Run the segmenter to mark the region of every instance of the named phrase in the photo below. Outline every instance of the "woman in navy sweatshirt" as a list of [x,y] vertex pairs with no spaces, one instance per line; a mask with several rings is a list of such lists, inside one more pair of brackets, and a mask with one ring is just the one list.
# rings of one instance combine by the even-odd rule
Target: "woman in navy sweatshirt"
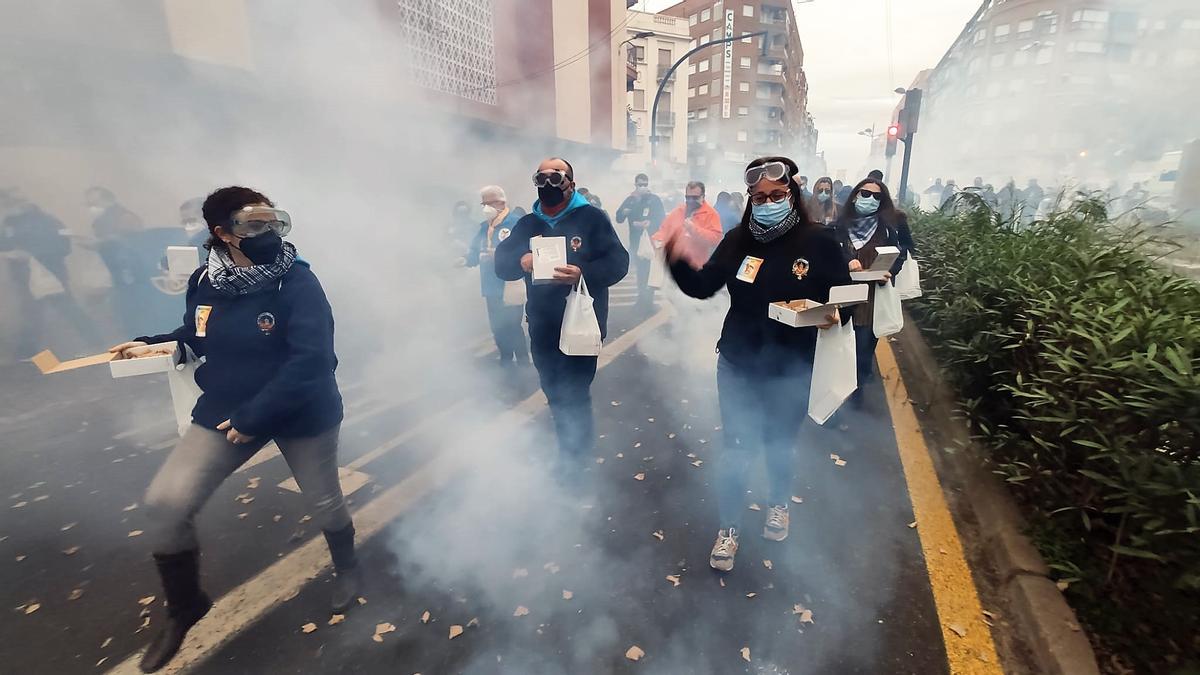
[[[780,542],[788,536],[789,516],[787,507],[794,470],[793,453],[807,406],[818,328],[793,328],[769,318],[768,308],[771,302],[808,299],[827,303],[831,287],[850,283],[849,271],[838,244],[806,212],[794,161],[783,157],[763,157],[750,163],[745,173],[749,202],[740,225],[728,232],[704,267],[695,270],[683,258],[677,241],[668,242],[666,249],[673,278],[685,295],[705,299],[727,286],[731,301],[718,344],[717,382],[724,440],[716,475],[720,530],[710,556],[710,567],[726,573],[733,568],[744,511],[748,467],[763,454],[769,477],[768,507],[762,536]],[[823,328],[831,327],[838,318],[832,310]]]
[[326,538],[336,570],[333,609],[342,612],[355,600],[360,582],[354,548],[354,529],[338,482],[337,444],[344,409],[335,378],[334,325],[331,309],[318,279],[283,238],[291,228],[290,217],[262,194],[244,187],[225,187],[209,195],[201,208],[211,234],[207,264],[194,272],[189,280],[183,325],[170,333],[140,337],[109,350],[129,358],[129,349],[146,344],[176,342],[204,360],[194,376],[202,393],[192,412],[192,423],[154,478],[144,498],[153,524],[152,549],[167,601],[168,618],[140,661],[143,672],[157,671],[176,653],[188,631],[213,605],[199,585],[199,548],[194,525],[195,515],[225,479],[269,441],[277,443]]

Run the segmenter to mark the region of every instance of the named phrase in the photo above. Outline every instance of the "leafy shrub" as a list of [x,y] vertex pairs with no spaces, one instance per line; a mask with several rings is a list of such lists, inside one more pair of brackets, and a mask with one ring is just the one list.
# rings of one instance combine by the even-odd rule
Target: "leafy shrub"
[[1200,285],[1169,273],[1147,256],[1162,244],[1138,229],[1111,225],[1102,202],[1084,199],[1029,224],[996,215],[974,197],[965,196],[947,212],[920,215],[913,219],[925,295],[913,305],[918,321],[962,396],[963,406],[994,461],[1023,502],[1033,507],[1053,530],[1069,541],[1083,542],[1088,560],[1053,560],[1060,570],[1069,568],[1091,595],[1103,598],[1105,588],[1148,586],[1154,579],[1193,598],[1200,587]]

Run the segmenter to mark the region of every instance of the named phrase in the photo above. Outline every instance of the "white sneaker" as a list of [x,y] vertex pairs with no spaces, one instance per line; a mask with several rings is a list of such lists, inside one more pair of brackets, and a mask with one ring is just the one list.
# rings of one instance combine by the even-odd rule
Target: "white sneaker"
[[763,532],[764,538],[775,541],[782,541],[787,538],[789,526],[789,512],[786,505],[780,506],[771,506],[768,512]]
[[717,571],[728,572],[732,570],[736,553],[738,548],[738,533],[734,527],[727,530],[720,530],[710,556],[710,566]]

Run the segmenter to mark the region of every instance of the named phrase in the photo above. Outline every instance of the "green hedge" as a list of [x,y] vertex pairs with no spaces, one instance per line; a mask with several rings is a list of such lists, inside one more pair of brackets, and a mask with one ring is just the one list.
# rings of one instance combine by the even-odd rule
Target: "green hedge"
[[1200,584],[1200,285],[1167,272],[1145,254],[1161,245],[1141,231],[1110,224],[1103,203],[1086,199],[1028,225],[999,216],[968,195],[951,208],[958,213],[920,214],[913,220],[925,296],[911,305],[921,327],[962,395],[963,406],[999,471],[1041,522],[1053,527],[1054,540],[1043,542],[1052,562],[1103,604],[1109,588],[1137,597],[1140,588],[1173,589],[1195,600]]

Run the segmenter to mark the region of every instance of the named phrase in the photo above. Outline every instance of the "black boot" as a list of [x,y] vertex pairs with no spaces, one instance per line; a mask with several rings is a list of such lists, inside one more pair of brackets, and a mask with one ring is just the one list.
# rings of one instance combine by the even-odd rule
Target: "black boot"
[[355,527],[351,524],[340,530],[332,532],[324,531],[335,569],[331,605],[334,613],[343,613],[353,604],[360,593],[361,585],[361,573],[358,567],[354,544]]
[[154,554],[167,603],[167,615],[165,623],[150,643],[140,663],[141,670],[147,673],[154,672],[166,665],[179,649],[189,629],[203,617],[212,607],[212,602],[199,586],[199,551],[194,550],[173,554]]

